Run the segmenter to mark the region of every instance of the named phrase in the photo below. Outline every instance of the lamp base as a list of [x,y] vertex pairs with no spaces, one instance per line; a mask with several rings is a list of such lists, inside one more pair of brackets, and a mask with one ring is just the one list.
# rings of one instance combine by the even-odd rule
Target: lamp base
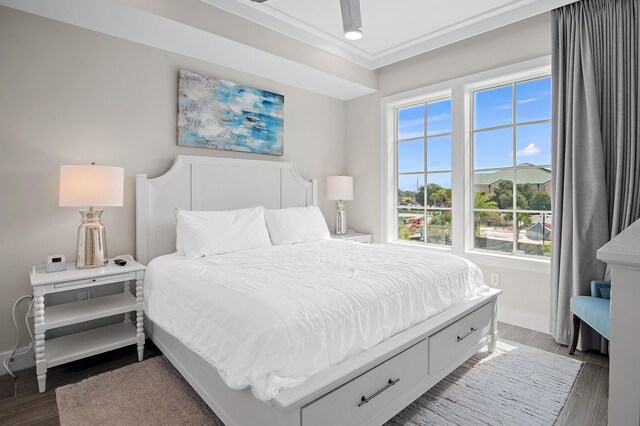
[[104,210],[96,210],[90,209],[80,211],[82,218],[82,224],[78,227],[76,266],[78,268],[88,268],[101,267],[108,264],[108,260],[105,228],[101,221],[101,216]]
[[335,235],[343,235],[347,234],[347,224],[346,213],[343,208],[345,203],[342,201],[337,201],[337,208],[335,224]]

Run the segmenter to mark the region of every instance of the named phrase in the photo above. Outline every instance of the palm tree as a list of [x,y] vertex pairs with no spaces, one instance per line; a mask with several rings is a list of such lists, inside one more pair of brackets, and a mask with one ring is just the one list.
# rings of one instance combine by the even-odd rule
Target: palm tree
[[[482,192],[475,192],[474,205],[475,209],[497,209],[498,207],[497,203],[490,200],[488,195]],[[483,219],[496,214],[492,212],[481,211],[476,210],[475,214],[477,219]],[[480,221],[476,219],[476,226],[475,233],[477,237],[480,237]]]
[[[482,192],[476,192],[475,195],[474,205],[475,209],[497,209],[497,203],[490,200],[488,195]],[[480,213],[489,213],[487,212],[477,212]]]

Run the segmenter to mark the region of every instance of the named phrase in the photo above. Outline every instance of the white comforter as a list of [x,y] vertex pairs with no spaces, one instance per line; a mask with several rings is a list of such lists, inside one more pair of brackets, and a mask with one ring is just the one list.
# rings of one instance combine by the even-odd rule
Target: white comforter
[[276,246],[202,258],[193,260],[174,254],[156,258],[148,266],[145,282],[145,309],[149,318],[215,367],[226,384],[233,389],[250,388],[257,399],[269,400],[281,389],[299,384],[311,376],[479,293],[484,287],[482,274],[477,266],[457,256],[391,246],[368,245],[339,241],[320,241],[288,246]]

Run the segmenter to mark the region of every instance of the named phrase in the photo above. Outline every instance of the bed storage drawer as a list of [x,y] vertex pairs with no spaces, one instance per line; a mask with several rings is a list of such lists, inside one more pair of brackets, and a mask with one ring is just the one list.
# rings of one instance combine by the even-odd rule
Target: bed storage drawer
[[428,340],[425,339],[324,396],[302,408],[302,426],[314,426],[365,425],[383,410],[387,409],[400,399],[402,395],[413,389],[428,376]]
[[111,281],[112,282],[119,282],[127,280],[131,280],[133,278],[131,274],[123,273],[125,274],[118,274],[108,275],[92,278],[61,282],[54,284],[54,288],[61,288],[68,287],[77,286],[85,284],[100,284]]
[[482,338],[488,334],[490,329],[492,309],[492,304],[488,303],[450,325],[433,335],[429,337],[429,370],[431,374],[436,373],[460,356],[471,349],[480,342]]

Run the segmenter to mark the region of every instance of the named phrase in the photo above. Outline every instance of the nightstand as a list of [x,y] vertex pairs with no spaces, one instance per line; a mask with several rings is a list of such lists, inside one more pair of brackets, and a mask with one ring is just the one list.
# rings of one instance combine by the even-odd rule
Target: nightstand
[[339,240],[351,241],[361,243],[370,244],[372,240],[372,234],[360,233],[352,230],[348,230],[347,234],[341,235],[331,234],[331,238]]
[[[66,271],[46,273],[43,265],[33,266],[30,276],[34,297],[34,321],[36,370],[40,393],[45,392],[47,369],[55,366],[129,345],[137,344],[138,360],[142,362],[145,339],[143,321],[143,283],[145,266],[134,261],[130,255],[117,257],[128,261],[125,266],[119,266],[113,263],[113,259],[104,267],[85,269],[78,269],[69,264]],[[122,293],[80,301],[48,306],[45,309],[44,298],[46,294],[78,290],[121,282],[124,288]],[[119,314],[125,314],[122,322],[56,338],[45,340],[45,331]],[[131,291],[131,281],[135,281],[135,296]],[[135,324],[131,321],[131,311],[136,313]]]

